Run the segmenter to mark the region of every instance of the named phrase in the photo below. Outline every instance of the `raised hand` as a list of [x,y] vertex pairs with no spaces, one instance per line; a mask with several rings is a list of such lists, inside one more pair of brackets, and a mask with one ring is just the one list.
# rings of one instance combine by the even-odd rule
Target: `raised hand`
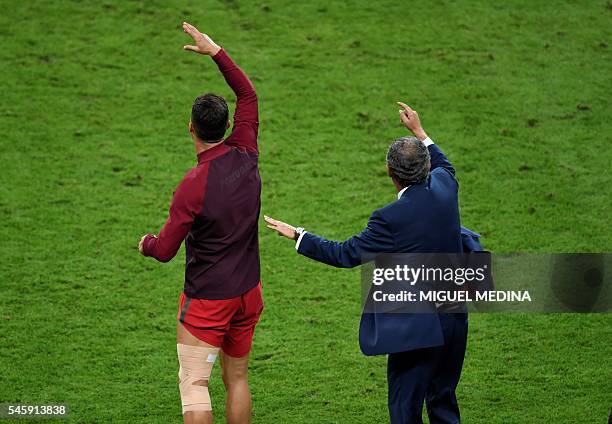
[[281,221],[276,220],[270,217],[264,215],[265,222],[266,220],[267,227],[275,231],[280,235],[292,240],[296,240],[297,238],[296,228],[292,226]]
[[182,26],[185,33],[192,37],[195,45],[184,45],[182,49],[191,51],[205,55],[214,56],[222,48],[214,42],[208,35],[202,33],[195,27],[187,22],[183,22]]
[[403,108],[399,110],[400,118],[405,127],[415,135],[418,139],[422,141],[426,139],[427,135],[421,126],[420,119],[417,112],[410,107],[406,104],[401,102],[396,103]]

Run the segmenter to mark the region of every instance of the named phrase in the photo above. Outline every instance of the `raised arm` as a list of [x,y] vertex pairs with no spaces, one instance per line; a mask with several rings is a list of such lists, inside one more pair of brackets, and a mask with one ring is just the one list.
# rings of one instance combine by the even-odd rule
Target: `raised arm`
[[437,168],[442,168],[449,172],[453,177],[455,174],[455,169],[440,148],[436,146],[433,142],[427,135],[421,125],[418,113],[404,103],[398,101],[398,105],[402,107],[399,111],[400,118],[405,127],[416,137],[425,144],[428,148],[430,155],[431,168],[430,171],[433,171]]
[[225,79],[236,95],[237,99],[234,117],[234,123],[231,134],[225,140],[226,144],[239,146],[251,151],[257,152],[258,118],[258,101],[254,86],[242,69],[236,65],[226,52],[206,35],[201,33],[193,26],[187,23],[183,23],[183,30],[193,38],[195,45],[185,45],[184,49],[211,56],[219,68]]
[[235,93],[237,98],[236,107],[233,120],[234,121],[231,134],[226,139],[226,144],[240,146],[252,151],[257,151],[258,121],[258,101],[254,86],[241,68],[237,66],[223,49],[213,57],[228,84]]

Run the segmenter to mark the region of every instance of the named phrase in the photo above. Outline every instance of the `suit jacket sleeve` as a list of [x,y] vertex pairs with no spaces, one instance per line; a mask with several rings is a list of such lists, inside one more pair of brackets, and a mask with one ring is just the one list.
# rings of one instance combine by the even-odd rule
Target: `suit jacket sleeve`
[[360,233],[342,242],[328,240],[324,238],[311,233],[304,234],[297,252],[312,259],[332,266],[344,268],[352,268],[370,260],[378,253],[391,252],[394,246],[393,236],[384,218],[380,212],[376,211],[372,215],[369,220],[366,228]]
[[453,176],[455,175],[455,170],[451,163],[442,151],[438,146],[434,144],[429,144],[428,149],[430,154],[431,172],[438,168],[441,168],[447,171]]

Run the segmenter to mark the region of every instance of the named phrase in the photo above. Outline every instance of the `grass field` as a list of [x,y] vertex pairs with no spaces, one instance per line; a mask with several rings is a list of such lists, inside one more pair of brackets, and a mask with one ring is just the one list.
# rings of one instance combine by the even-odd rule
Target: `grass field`
[[[612,71],[612,4],[608,1],[413,2],[243,1],[54,1],[26,2],[4,0],[0,17],[0,134],[0,215],[2,222],[0,256],[0,402],[33,403],[66,402],[74,422],[180,423],[174,332],[178,298],[182,285],[183,249],[172,263],[162,265],[137,254],[139,236],[162,226],[173,190],[195,158],[186,125],[194,96],[208,90],[233,98],[210,60],[180,50],[187,40],[178,25],[186,19],[212,35],[252,77],[260,96],[262,211],[331,238],[343,239],[362,229],[371,211],[393,200],[395,193],[383,167],[386,149],[391,140],[403,135],[394,101],[403,100],[416,107],[429,134],[445,151],[459,172],[463,224],[483,233],[486,246],[495,252],[610,252]],[[260,226],[266,310],[256,334],[251,371],[255,423],[382,423],[387,420],[385,357],[364,358],[358,350],[359,271],[334,270],[298,256],[290,245]],[[465,423],[605,423],[612,405],[612,320],[609,315],[552,315],[472,314],[466,362],[458,394]],[[222,385],[217,368],[210,385],[219,423],[223,421]]]

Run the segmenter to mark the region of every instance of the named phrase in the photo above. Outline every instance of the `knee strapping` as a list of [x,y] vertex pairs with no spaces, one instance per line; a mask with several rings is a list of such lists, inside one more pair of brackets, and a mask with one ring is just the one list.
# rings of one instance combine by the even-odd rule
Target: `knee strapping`
[[211,347],[205,347],[177,344],[177,351],[180,365],[179,374],[179,386],[181,397],[183,413],[190,411],[211,411],[212,407],[208,387],[208,383],[215,360],[220,349]]

